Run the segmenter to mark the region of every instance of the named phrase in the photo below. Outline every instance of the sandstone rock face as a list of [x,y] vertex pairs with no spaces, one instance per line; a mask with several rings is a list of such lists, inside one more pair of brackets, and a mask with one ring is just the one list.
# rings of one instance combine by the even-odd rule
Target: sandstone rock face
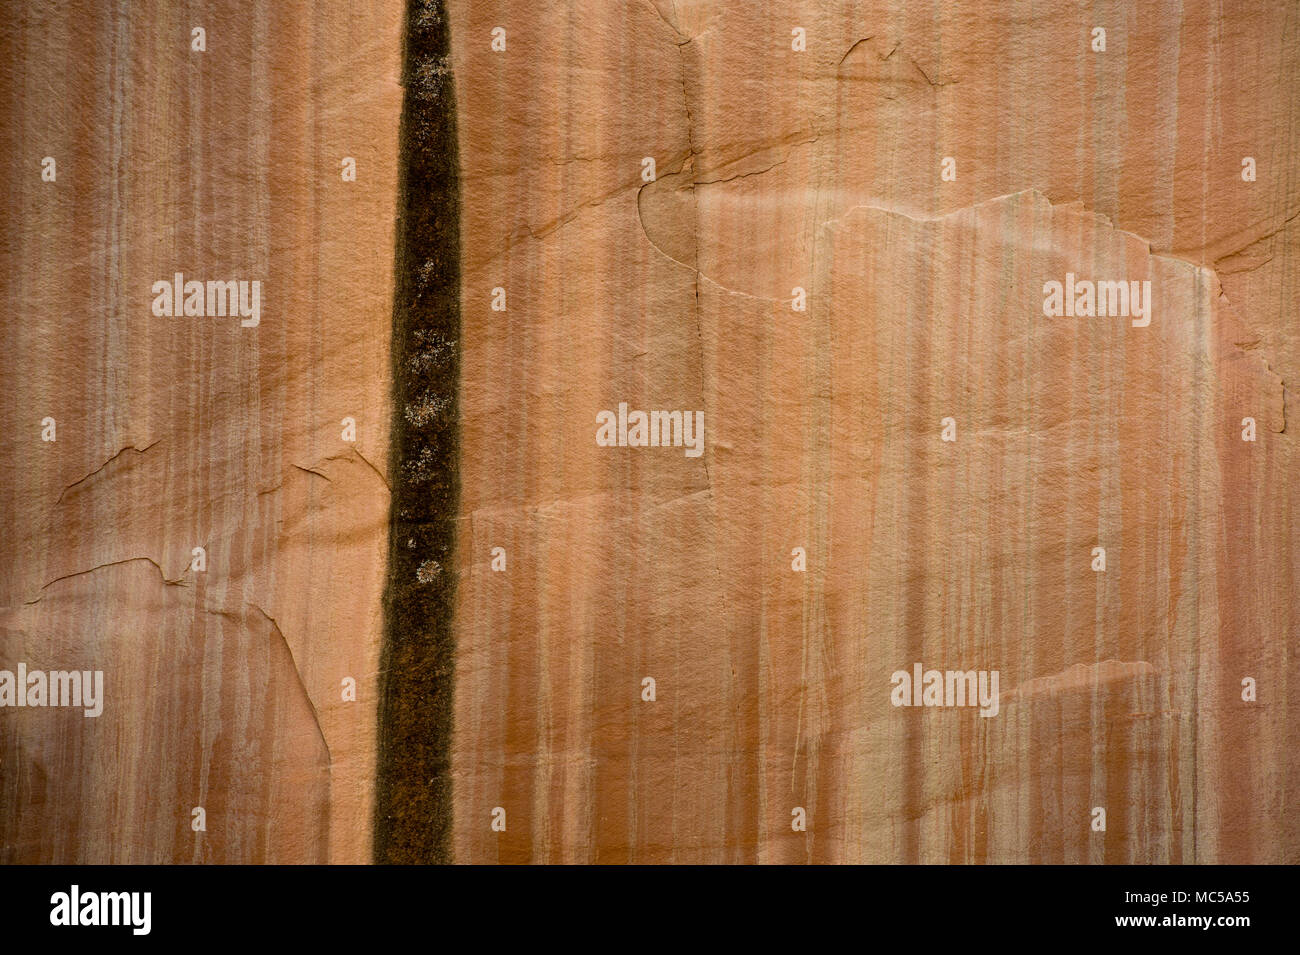
[[[0,29],[6,110],[0,146],[11,179],[3,214],[4,329],[0,506],[6,522],[0,576],[0,669],[103,671],[103,713],[95,718],[57,707],[0,710],[0,859],[10,862],[365,862],[371,855],[380,605],[387,540],[390,327],[402,11],[399,2],[350,4],[345,12],[298,2],[217,3],[196,10],[168,3],[97,4],[21,4]],[[260,318],[154,315],[153,282],[185,280],[261,282]],[[343,157],[356,160],[356,181],[343,181]],[[345,416],[356,420],[356,441],[342,441]],[[356,682],[356,703],[343,700],[343,679]],[[46,156],[55,159],[55,180],[41,179]],[[41,440],[46,417],[55,421],[55,441]],[[195,547],[205,549],[204,570],[193,569]]]
[[[8,862],[1300,862],[1295,382],[1300,374],[1300,33],[1294,3],[799,2],[775,8],[733,0],[23,5],[0,28],[10,198],[1,211],[0,860]],[[6,703],[4,672],[103,672],[102,710]],[[185,314],[185,280],[260,283],[258,314]],[[415,439],[433,427],[455,436],[456,492],[426,478]],[[459,367],[454,402],[417,399],[422,361]],[[427,291],[451,287],[460,312],[432,340],[408,325],[417,310],[455,310]],[[454,549],[443,561],[422,556],[430,510],[454,519]],[[455,128],[456,143],[408,127],[399,139],[404,57],[408,122],[421,109]],[[408,613],[454,594],[444,646]],[[423,171],[441,158],[458,176],[458,198],[445,210]],[[449,258],[423,257],[425,233],[460,231]],[[448,55],[410,38],[446,30]]]
[[[450,3],[463,187],[462,518],[454,760],[455,857],[466,861],[1295,862],[1300,844],[1284,809],[1295,780],[1292,646],[1297,634],[1295,459],[1284,386],[1296,364],[1295,159],[1297,50],[1290,4],[1261,4],[1228,18],[1205,4],[1085,12],[1068,4],[797,4],[778,13],[743,3],[644,2],[544,11],[503,3]],[[698,459],[677,448],[597,446],[598,414],[627,408],[703,410],[707,440]],[[995,716],[960,707],[894,706],[892,674],[923,669],[999,672],[1004,702]],[[1149,325],[1139,316],[1046,316],[1043,285],[1068,280],[1150,282]],[[506,573],[490,567],[496,546],[510,554]],[[508,290],[507,311],[490,308],[494,287]],[[491,50],[493,27],[506,29],[506,50]]]

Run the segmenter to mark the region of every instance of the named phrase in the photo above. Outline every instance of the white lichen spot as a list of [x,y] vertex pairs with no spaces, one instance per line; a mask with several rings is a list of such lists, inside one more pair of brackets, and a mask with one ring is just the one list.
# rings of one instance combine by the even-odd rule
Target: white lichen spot
[[417,578],[420,583],[425,584],[432,582],[441,572],[441,566],[437,561],[431,560],[425,560],[417,569]]
[[434,451],[428,447],[422,447],[415,460],[404,461],[402,467],[408,481],[413,484],[424,484],[433,477],[435,472],[434,463]]
[[408,367],[412,373],[419,374],[446,367],[454,356],[456,341],[447,339],[435,333],[418,331],[415,336],[417,349],[408,357]]
[[416,26],[421,29],[427,29],[438,25],[441,21],[437,0],[423,0],[416,8],[415,18]]
[[417,67],[412,82],[412,89],[415,96],[420,99],[431,103],[437,101],[447,77],[452,75],[448,58],[444,56],[435,61],[429,60],[422,63]]
[[448,405],[448,399],[442,396],[434,395],[428,395],[406,406],[404,410],[404,416],[411,425],[417,428],[422,428],[439,417]]

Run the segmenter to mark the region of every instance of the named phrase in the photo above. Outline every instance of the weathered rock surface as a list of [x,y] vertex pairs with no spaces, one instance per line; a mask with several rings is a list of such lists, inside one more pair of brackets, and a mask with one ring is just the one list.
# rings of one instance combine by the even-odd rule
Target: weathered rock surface
[[[362,3],[340,8],[256,0],[192,8],[164,3],[19,4],[0,27],[5,113],[0,148],[9,177],[0,252],[4,325],[0,507],[6,525],[0,558],[0,668],[103,670],[103,715],[57,708],[0,710],[0,859],[10,862],[363,862],[369,859],[375,768],[375,707],[387,522],[386,460],[401,3]],[[178,272],[197,280],[261,281],[260,323],[244,328],[239,317],[158,317],[151,285]],[[342,180],[342,158],[356,159],[356,182]],[[341,440],[345,416],[356,421],[356,442]],[[343,702],[342,680],[356,680],[356,702]],[[45,417],[56,419],[56,441],[41,440]],[[54,182],[40,177],[45,156],[56,159]],[[192,50],[193,27],[204,28],[206,51]],[[191,567],[194,547],[206,549],[205,571]],[[206,831],[193,831],[196,807],[204,808]]]
[[[456,581],[454,723],[421,743],[450,764],[450,800],[428,824],[461,862],[1299,862],[1300,719],[1294,382],[1300,374],[1300,32],[1294,3],[1208,4],[802,2],[781,7],[687,0],[523,4],[499,0],[428,0],[411,16],[450,27],[451,57],[413,72],[418,97],[455,111],[460,182],[459,494],[455,559],[417,578]],[[1,152],[11,180],[0,218],[4,350],[0,352],[0,668],[104,671],[104,711],[0,707],[0,860],[11,862],[359,862],[371,858],[383,727],[376,721],[388,562],[390,424],[419,426],[438,409],[391,406],[410,368],[391,365],[403,4],[389,0],[338,7],[253,0],[204,6],[22,3],[0,28]],[[154,282],[260,280],[261,319],[155,315]],[[597,416],[620,408],[704,413],[703,449],[600,445]],[[1045,282],[1150,282],[1149,315],[1046,315]],[[996,705],[895,704],[915,668],[998,676]]]
[[[1297,630],[1295,456],[1284,383],[1296,365],[1295,159],[1297,50],[1290,4],[1261,4],[1228,19],[1199,4],[1151,12],[965,2],[935,10],[894,3],[799,4],[779,15],[749,5],[650,1],[542,12],[504,3],[451,3],[464,190],[463,522],[454,740],[456,857],[467,861],[1296,862],[1300,841],[1284,810],[1296,784],[1293,653]],[[891,706],[891,674],[921,664],[941,670],[998,670],[1006,700],[1000,711]],[[597,414],[625,402],[633,409],[703,409],[707,449],[597,447]],[[1079,279],[1151,282],[1152,321],[1044,316],[1044,282]],[[490,309],[493,288],[508,289],[508,312]],[[490,569],[494,546],[510,553],[506,573]],[[1091,50],[1092,27],[1107,28],[1107,51]],[[506,52],[491,51],[492,27],[506,28]],[[1243,156],[1257,159],[1258,180],[1242,181]],[[1257,420],[1257,441],[1241,440],[1244,417]],[[807,51],[792,51],[793,28],[806,29]],[[494,807],[506,809],[506,832],[489,826]],[[1093,571],[1093,547],[1106,548],[1106,571]],[[1257,701],[1242,700],[1244,678],[1257,681]],[[940,440],[951,416],[958,440]]]

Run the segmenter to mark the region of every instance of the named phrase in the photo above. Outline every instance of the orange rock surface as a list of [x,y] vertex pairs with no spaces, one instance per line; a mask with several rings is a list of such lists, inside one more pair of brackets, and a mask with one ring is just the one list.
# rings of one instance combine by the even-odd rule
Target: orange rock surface
[[[11,862],[366,862],[371,856],[381,592],[386,551],[390,328],[402,12],[400,3],[353,4],[337,11],[303,2],[218,3],[197,11],[166,3],[112,5],[23,3],[0,27],[6,114],[0,145],[9,180],[0,253],[4,322],[0,509],[6,521],[0,563],[0,668],[102,670],[105,701],[97,719],[56,707],[0,710],[0,860]],[[261,281],[260,324],[245,328],[240,317],[156,317],[152,284],[180,273],[198,281]],[[342,181],[342,158],[356,159],[357,181]],[[356,442],[342,441],[344,417],[356,420]],[[356,680],[356,703],[342,700],[345,677]],[[45,156],[56,159],[54,182],[41,179]],[[205,571],[192,570],[194,547],[205,548]],[[55,441],[41,440],[46,417],[55,419]],[[204,29],[204,52],[193,49],[195,26]],[[204,809],[206,830],[195,831],[194,808]]]
[[[434,410],[393,405],[409,365],[391,362],[403,202],[422,199],[398,178],[422,140],[401,138],[403,31],[447,29],[449,57],[405,64],[423,106],[454,111],[459,179],[460,332],[454,561],[422,570],[418,582],[454,582],[452,725],[427,741],[451,788],[406,856],[492,862],[1294,863],[1300,860],[1297,658],[1300,629],[1294,384],[1300,374],[1300,32],[1294,3],[1109,5],[805,0],[775,8],[733,0],[584,0],[572,5],[460,0],[320,5],[254,0],[205,6],[22,3],[0,28],[8,202],[0,209],[4,349],[0,353],[0,670],[103,671],[103,711],[0,705],[0,862],[362,862],[380,857],[384,774],[404,770],[383,758],[381,647],[411,636],[385,607],[393,500],[407,471],[390,461],[395,427],[421,428]],[[261,282],[260,317],[160,314],[155,286],[185,279]],[[635,446],[640,411],[703,421],[698,457],[669,421],[659,446]],[[1049,284],[1125,283],[1101,290],[1089,314],[1053,312]],[[965,673],[997,699],[955,697]],[[429,700],[408,693],[402,713],[416,721]]]
[[[1066,4],[796,4],[778,13],[747,4],[650,1],[546,11],[488,2],[450,4],[463,177],[463,526],[457,623],[455,857],[468,861],[811,862],[1295,862],[1300,843],[1285,808],[1294,792],[1297,709],[1288,702],[1297,627],[1295,456],[1284,383],[1296,368],[1295,141],[1298,63],[1293,7],[1266,3],[1223,17],[1206,4],[1098,15]],[[1007,702],[989,719],[968,708],[893,707],[890,676],[920,663],[939,670],[998,670]],[[704,410],[706,450],[596,446],[597,414],[618,407]],[[1151,282],[1150,325],[1119,317],[1045,317],[1043,284],[1067,278]],[[492,546],[509,551],[507,573],[490,569]],[[491,310],[493,288],[508,289],[508,311]],[[491,50],[492,27],[505,27],[506,51]],[[1106,51],[1093,51],[1092,27],[1107,29]],[[1256,159],[1257,180],[1243,181],[1243,156]],[[1244,417],[1256,419],[1256,441],[1241,440]],[[493,808],[506,809],[506,831],[490,827]]]

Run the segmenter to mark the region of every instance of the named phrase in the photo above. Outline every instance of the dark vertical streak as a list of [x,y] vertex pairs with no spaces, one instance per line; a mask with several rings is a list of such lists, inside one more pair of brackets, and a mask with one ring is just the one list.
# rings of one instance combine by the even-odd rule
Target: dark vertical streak
[[458,497],[458,393],[460,317],[458,162],[454,92],[450,71],[448,24],[440,0],[409,0],[403,66],[404,103],[399,136],[399,180],[392,349],[393,417],[389,470],[392,495],[378,725],[378,766],[374,858],[379,863],[451,862],[450,736],[452,723],[454,536]]

